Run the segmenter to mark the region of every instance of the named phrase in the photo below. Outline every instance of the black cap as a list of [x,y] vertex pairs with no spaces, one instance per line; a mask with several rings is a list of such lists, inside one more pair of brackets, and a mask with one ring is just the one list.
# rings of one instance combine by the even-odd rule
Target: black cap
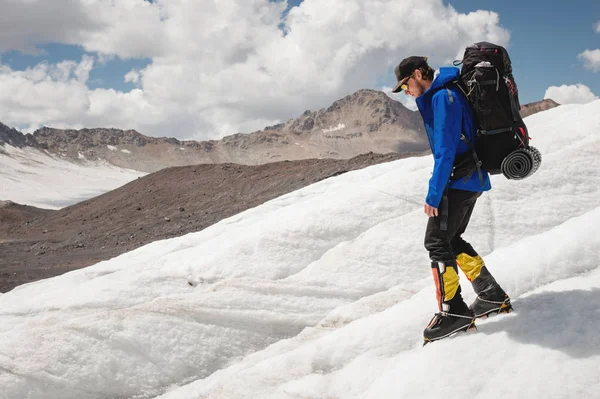
[[422,56],[410,56],[401,61],[396,67],[394,71],[397,79],[397,84],[392,91],[392,92],[396,93],[402,91],[401,87],[415,70],[427,65],[427,61],[428,57]]

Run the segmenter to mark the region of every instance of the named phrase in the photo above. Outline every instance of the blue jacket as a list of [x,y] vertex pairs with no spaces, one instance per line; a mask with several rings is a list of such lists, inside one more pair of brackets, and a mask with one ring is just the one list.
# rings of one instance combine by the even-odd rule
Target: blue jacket
[[[476,135],[476,128],[471,108],[463,92],[456,85],[443,86],[459,78],[459,69],[452,67],[447,68],[443,67],[426,92],[415,100],[423,119],[434,159],[434,166],[433,173],[430,179],[426,203],[438,209],[445,189],[449,181],[455,156],[470,151],[469,147],[459,138],[462,131],[474,146],[475,145]],[[466,183],[462,179],[450,182],[450,188],[479,192],[490,190],[491,186],[488,173],[482,170],[484,182],[483,187],[479,179],[479,175],[475,172]],[[447,88],[452,92],[452,99],[450,99]]]

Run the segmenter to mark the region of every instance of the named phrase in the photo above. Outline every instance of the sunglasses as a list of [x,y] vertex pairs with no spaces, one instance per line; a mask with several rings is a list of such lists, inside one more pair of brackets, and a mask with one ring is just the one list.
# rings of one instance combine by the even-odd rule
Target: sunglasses
[[408,81],[413,77],[414,71],[406,80],[400,87],[402,91],[406,91],[408,88]]

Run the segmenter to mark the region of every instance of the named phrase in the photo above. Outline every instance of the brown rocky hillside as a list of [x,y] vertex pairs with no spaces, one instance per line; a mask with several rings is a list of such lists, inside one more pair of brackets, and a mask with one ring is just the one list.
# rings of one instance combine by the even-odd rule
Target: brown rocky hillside
[[210,164],[167,168],[136,180],[108,193],[57,211],[43,210],[5,202],[0,205],[0,292],[5,292],[21,284],[54,276],[108,259],[154,241],[174,237],[201,230],[223,219],[282,195],[332,176],[376,164],[402,158],[399,154],[366,154],[348,160],[316,159],[273,163],[253,166],[230,164]]

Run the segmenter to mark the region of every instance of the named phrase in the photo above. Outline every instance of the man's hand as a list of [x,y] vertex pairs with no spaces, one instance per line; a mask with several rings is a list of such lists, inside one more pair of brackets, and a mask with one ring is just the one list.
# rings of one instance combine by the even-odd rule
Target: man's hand
[[430,217],[438,216],[438,209],[431,206],[427,204],[425,204],[424,207],[424,211],[427,216]]

